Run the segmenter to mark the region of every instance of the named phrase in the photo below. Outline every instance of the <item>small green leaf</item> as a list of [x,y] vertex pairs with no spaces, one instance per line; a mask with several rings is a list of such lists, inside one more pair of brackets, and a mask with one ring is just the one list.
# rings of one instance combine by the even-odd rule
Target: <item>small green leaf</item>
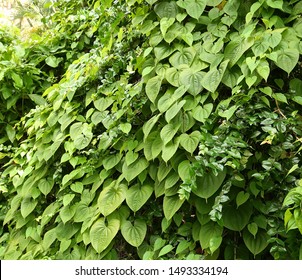
[[57,239],[56,228],[53,228],[51,229],[44,234],[44,237],[42,242],[42,246],[45,251],[47,251],[55,240]]
[[105,111],[108,107],[112,105],[114,101],[114,98],[110,96],[105,97],[107,98],[103,97],[98,99],[93,102],[96,109],[101,112]]
[[143,127],[144,139],[145,141],[147,137],[156,123],[157,123],[159,118],[162,115],[160,114],[153,116],[151,119],[144,123]]
[[192,63],[196,54],[196,52],[194,48],[192,47],[187,47],[189,48],[184,48],[174,53],[169,59],[170,64],[174,67],[177,68],[181,65],[186,65],[190,66]]
[[215,236],[211,238],[209,244],[209,248],[212,255],[220,246],[222,242],[222,236]]
[[245,203],[249,198],[250,194],[249,196],[249,193],[245,193],[244,191],[241,191],[237,194],[236,199],[237,208],[241,205]]
[[249,223],[247,227],[249,232],[250,232],[255,238],[258,231],[258,227],[256,223],[251,223],[250,225]]
[[228,44],[225,49],[225,59],[229,60],[229,63],[231,67],[235,65],[237,62],[248,49],[253,45],[253,41],[249,39],[247,39],[243,41],[241,40],[233,40],[229,43]]
[[49,194],[53,187],[54,183],[54,182],[52,178],[44,178],[40,180],[38,184],[38,187],[42,193],[46,196],[48,194]]
[[165,114],[165,118],[168,124],[172,119],[173,119],[185,104],[186,102],[187,101],[183,100],[178,103],[176,103],[169,108],[166,112]]
[[178,8],[175,2],[173,1],[169,2],[161,2],[155,5],[154,10],[157,15],[161,18],[175,18],[178,13]]
[[165,36],[166,33],[169,27],[174,23],[175,19],[176,18],[169,18],[165,17],[161,19],[160,22],[160,29],[163,36]]
[[74,198],[75,196],[75,194],[67,194],[63,196],[63,205],[65,206],[69,205]]
[[179,146],[179,138],[176,138],[175,141],[171,141],[165,145],[163,146],[162,153],[162,159],[166,162],[168,162],[176,152]]
[[277,100],[278,101],[285,103],[288,103],[287,100],[286,96],[284,94],[280,93],[274,93],[273,96],[273,98]]
[[63,60],[62,58],[58,58],[54,56],[50,56],[45,59],[45,63],[51,67],[54,68],[58,67],[59,63]]
[[41,95],[37,94],[28,94],[29,98],[37,105],[46,105],[47,103],[47,102]]
[[18,88],[22,88],[23,86],[23,80],[20,76],[20,75],[14,72],[13,73],[12,71],[11,76],[14,82],[14,86]]
[[189,160],[185,160],[181,162],[178,166],[178,173],[180,177],[184,182],[188,180],[191,180],[190,166],[191,168],[190,162]]
[[270,69],[269,64],[266,60],[262,59],[261,59],[256,69],[259,75],[267,81],[268,78],[270,73]]
[[202,84],[201,82],[204,76],[204,72],[198,71],[200,72],[195,72],[190,68],[185,70],[180,73],[180,81],[182,85],[187,86],[189,85],[188,92],[194,96],[195,96],[201,92],[203,88]]
[[61,219],[64,224],[73,218],[74,214],[75,216],[76,209],[75,207],[68,205],[62,208],[61,209],[59,214]]
[[84,191],[83,190],[84,187],[82,182],[76,182],[70,185],[71,190],[77,193],[81,193],[80,194]]
[[132,127],[130,123],[121,123],[119,126],[119,127],[123,133],[124,132],[125,134],[129,134],[129,131],[130,133]]
[[88,146],[90,143],[92,139],[93,135],[91,126],[88,125],[88,123],[84,123],[78,122],[79,123],[74,123],[70,128],[70,136],[73,141],[74,141],[74,145],[76,149],[81,150]]
[[294,164],[287,173],[286,176],[286,177],[300,167],[299,166],[298,164]]

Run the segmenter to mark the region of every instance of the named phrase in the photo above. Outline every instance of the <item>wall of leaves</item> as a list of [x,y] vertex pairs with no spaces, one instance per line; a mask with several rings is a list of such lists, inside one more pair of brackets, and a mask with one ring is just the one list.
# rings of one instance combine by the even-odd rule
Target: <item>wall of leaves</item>
[[[301,163],[302,121],[300,112],[302,103],[301,57],[302,1],[181,0],[177,1],[145,0],[101,0],[83,2],[80,9],[76,8],[79,1],[57,1],[60,6],[52,16],[46,19],[52,28],[32,36],[22,49],[4,42],[0,43],[2,88],[0,96],[2,102],[0,114],[1,127],[0,158],[0,220],[2,224],[0,243],[0,258],[8,259],[302,259],[302,196]],[[21,56],[19,63],[12,68],[9,63]],[[27,66],[26,75],[19,72]]]

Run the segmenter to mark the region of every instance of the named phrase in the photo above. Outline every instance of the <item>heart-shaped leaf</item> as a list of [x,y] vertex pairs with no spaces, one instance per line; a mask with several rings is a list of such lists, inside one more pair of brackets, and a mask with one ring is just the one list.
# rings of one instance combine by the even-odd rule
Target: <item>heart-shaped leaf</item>
[[116,235],[120,227],[120,222],[116,215],[113,214],[105,218],[101,218],[96,221],[92,226],[90,232],[90,237],[91,243],[94,249],[99,253],[106,249]]
[[212,172],[208,173],[207,173],[203,176],[198,176],[196,177],[196,181],[197,189],[192,191],[196,194],[196,195],[202,198],[206,198],[206,199],[212,196],[219,188],[222,184],[225,178],[226,174],[226,170],[225,170],[217,172],[219,173],[215,176]]
[[131,245],[135,247],[137,247],[141,245],[145,237],[147,231],[147,227],[146,222],[140,219],[136,219],[138,220],[135,220],[133,225],[130,221],[127,221],[123,222],[121,228],[121,232],[126,241]]
[[222,215],[223,222],[225,227],[231,230],[236,231],[241,231],[248,223],[252,214],[253,208],[250,203],[246,203],[241,206],[237,208],[231,206],[227,206],[223,208]]
[[107,216],[117,209],[119,207],[126,197],[127,187],[125,184],[119,184],[114,181],[114,182],[104,189],[102,191],[99,196],[98,201],[99,208],[101,212],[104,216]]
[[153,192],[153,188],[149,185],[145,184],[147,185],[140,186],[139,184],[132,186],[127,190],[126,195],[126,200],[127,204],[129,207],[133,212],[137,212],[147,201],[149,199]]
[[243,234],[243,240],[246,246],[252,254],[256,255],[260,253],[267,247],[268,243],[269,236],[268,235],[264,230],[258,231],[257,235],[255,237],[247,230],[245,230]]
[[179,198],[178,194],[173,196],[166,196],[164,197],[163,206],[164,214],[167,220],[170,220],[179,209],[184,202],[184,200]]

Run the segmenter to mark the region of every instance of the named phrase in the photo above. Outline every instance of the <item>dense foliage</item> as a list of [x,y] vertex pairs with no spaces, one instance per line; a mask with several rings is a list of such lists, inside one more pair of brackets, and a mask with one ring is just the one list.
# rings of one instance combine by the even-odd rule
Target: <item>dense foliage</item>
[[181,0],[177,1],[145,0],[116,0],[82,1],[56,1],[52,12],[42,19],[49,30],[33,30],[23,46],[17,37],[2,30],[0,48],[1,61],[0,162],[1,215],[2,231],[0,257],[4,259],[277,259],[302,259],[302,196],[301,163],[302,121],[300,112],[302,103],[301,57],[302,1]]

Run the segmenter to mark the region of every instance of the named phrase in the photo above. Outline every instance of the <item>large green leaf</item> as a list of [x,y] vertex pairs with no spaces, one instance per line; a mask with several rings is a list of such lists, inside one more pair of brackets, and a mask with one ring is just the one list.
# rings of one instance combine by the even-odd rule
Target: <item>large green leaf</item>
[[113,214],[105,218],[101,218],[96,221],[92,226],[90,232],[90,237],[91,243],[94,249],[99,253],[100,253],[106,249],[109,245],[116,235],[120,227],[120,222],[116,215]]
[[53,179],[48,177],[49,178],[44,178],[39,181],[38,183],[38,187],[41,192],[46,196],[48,194],[49,194],[52,189],[54,185],[54,183]]
[[203,88],[201,81],[202,80],[204,76],[204,72],[198,71],[200,72],[196,72],[189,68],[185,70],[180,73],[180,81],[182,85],[187,86],[189,85],[188,92],[194,96],[195,96],[201,92]]
[[[201,226],[199,234],[199,239],[201,247],[205,249],[208,248],[212,247],[217,247],[216,249],[218,248],[221,242],[221,240],[218,246],[215,244],[217,246],[213,246],[216,240],[217,240],[222,237],[223,228],[217,224],[213,222],[210,222],[206,224]],[[215,249],[213,250],[212,248],[211,252],[215,251]]]
[[138,158],[136,161],[128,166],[125,162],[122,169],[122,171],[126,180],[129,182],[139,175],[141,173],[149,166],[149,162],[144,158]]
[[178,87],[179,85],[179,79],[180,71],[176,68],[174,67],[170,67],[172,68],[167,69],[165,73],[165,77],[168,82],[173,86]]
[[173,105],[167,110],[165,114],[165,118],[168,124],[172,119],[173,119],[185,104],[187,102],[184,100],[181,101]]
[[198,196],[206,199],[212,196],[219,188],[222,184],[225,178],[226,174],[226,170],[225,169],[222,171],[218,171],[218,173],[216,177],[212,172],[207,173],[203,176],[197,176],[196,179],[196,183],[197,187],[196,190],[192,191]]
[[92,139],[93,135],[91,125],[90,127],[87,123],[83,123],[79,122],[78,123],[74,123],[70,128],[70,136],[74,143],[75,148],[81,150],[88,146],[90,143]]
[[180,145],[187,151],[192,154],[196,149],[199,143],[201,137],[201,133],[199,131],[195,131],[190,134],[191,135],[186,134],[182,134],[180,137]]
[[269,235],[263,230],[258,231],[258,232],[255,237],[247,230],[246,229],[243,233],[243,239],[246,246],[252,254],[256,255],[262,252],[268,245]]
[[161,115],[162,114],[158,114],[154,116],[146,122],[144,123],[143,128],[144,136],[144,140],[146,139],[156,123],[158,122],[159,118]]
[[175,19],[176,18],[169,18],[165,17],[161,19],[160,22],[160,29],[163,36],[165,36],[166,33],[169,27],[174,23]]
[[224,226],[229,229],[235,231],[240,231],[249,223],[251,215],[252,215],[253,208],[250,203],[246,203],[237,208],[232,206],[227,206],[223,208],[222,215]]
[[106,170],[110,170],[111,169],[119,163],[122,157],[123,156],[119,153],[115,153],[117,154],[113,154],[106,157],[103,161],[103,165]]
[[108,108],[114,101],[114,98],[111,96],[105,96],[107,97],[102,97],[94,101],[94,105],[97,110],[101,112],[102,112]]
[[126,200],[127,204],[129,207],[133,212],[137,212],[147,201],[149,199],[153,192],[153,187],[147,184],[141,186],[137,184],[137,185],[132,186],[127,190],[126,195]]
[[165,196],[163,202],[163,209],[165,217],[169,221],[180,208],[184,202],[184,199],[180,199],[178,195],[173,195],[175,196]]
[[64,224],[73,218],[74,214],[75,216],[76,208],[73,206],[68,205],[62,208],[61,209],[59,214],[61,219]]
[[203,106],[198,106],[193,109],[193,118],[200,122],[205,123],[208,118],[210,115],[213,109],[213,105],[212,103],[208,103]]
[[35,208],[38,202],[38,201],[30,197],[27,197],[23,199],[21,203],[21,214],[23,218],[26,218]]
[[278,55],[277,61],[275,61],[276,65],[285,71],[289,74],[294,68],[297,64],[299,60],[299,51],[296,49],[286,49],[279,52]]
[[152,143],[151,147],[151,151],[152,159],[154,159],[161,153],[163,145],[163,142],[161,138],[160,137],[160,133],[158,132],[156,132],[155,137]]
[[49,230],[44,234],[44,237],[42,242],[42,246],[44,250],[48,250],[49,248],[57,238],[56,228],[53,228]]
[[178,173],[181,179],[184,181],[190,180],[191,178],[190,168],[191,168],[190,162],[189,160],[185,160],[181,162],[178,166]]
[[207,4],[207,0],[181,0],[176,3],[180,6],[180,7],[186,9],[186,12],[192,17],[196,19],[200,19],[199,18],[202,14]]
[[16,131],[11,125],[7,124],[5,129],[6,131],[6,133],[10,141],[11,142],[13,143],[15,139]]
[[104,189],[102,191],[99,196],[98,201],[98,205],[101,212],[104,216],[107,216],[117,209],[122,203],[126,197],[127,187],[125,184],[117,183],[115,180],[114,182]]
[[154,103],[160,90],[161,85],[162,81],[162,78],[160,76],[156,76],[148,80],[145,90],[148,97],[152,103]]
[[166,43],[161,43],[161,44],[155,47],[154,49],[154,53],[157,60],[159,61],[168,57],[176,50]]
[[267,81],[268,78],[270,73],[270,69],[269,64],[266,60],[262,59],[261,59],[256,69],[259,75]]
[[179,146],[179,138],[176,138],[173,142],[173,140],[168,143],[167,144],[163,146],[162,155],[162,159],[166,162],[175,154]]
[[192,47],[187,47],[189,48],[184,48],[179,51],[175,52],[169,59],[169,63],[170,62],[172,66],[176,68],[181,65],[186,64],[189,66],[191,65],[194,59],[196,52],[194,48]]
[[129,221],[126,221],[122,223],[121,228],[121,232],[126,241],[131,245],[135,247],[137,247],[141,245],[146,235],[147,230],[147,226],[145,221],[141,219],[136,219],[133,224]]
[[179,128],[180,124],[177,126],[171,123],[170,123],[166,125],[161,129],[160,136],[164,144],[165,145],[172,140],[175,135],[177,132]]
[[162,2],[155,5],[154,10],[157,15],[161,18],[175,18],[178,13],[178,8],[175,2],[173,1],[168,2],[168,1],[166,2]]
[[51,67],[55,68],[58,67],[59,63],[64,59],[62,58],[58,58],[54,56],[50,56],[45,59],[45,63]]
[[236,63],[242,56],[253,44],[253,40],[249,39],[247,39],[243,41],[241,40],[234,40],[229,43],[228,44],[225,49],[225,59],[228,60],[231,67],[235,65]]
[[218,68],[218,69],[215,68],[206,73],[201,82],[203,87],[210,91],[211,92],[215,92],[221,82],[225,71],[229,62],[228,60],[223,62],[222,62]]

